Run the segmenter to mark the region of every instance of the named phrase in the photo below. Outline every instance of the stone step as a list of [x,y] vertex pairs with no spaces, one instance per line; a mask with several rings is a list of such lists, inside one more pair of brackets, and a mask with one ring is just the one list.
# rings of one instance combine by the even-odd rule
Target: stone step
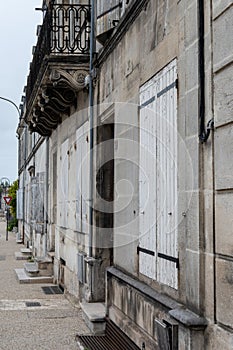
[[32,249],[30,248],[24,248],[26,247],[20,249],[21,253],[27,255],[31,255],[32,253]]
[[52,265],[53,267],[53,262],[51,258],[49,257],[36,257],[35,260],[38,263],[39,269],[49,269]]
[[24,268],[26,272],[30,277],[37,276],[39,273],[38,264],[35,262],[28,262],[24,264]]
[[106,315],[106,311],[104,303],[92,303],[82,302],[80,304],[83,314],[84,319],[88,327],[91,331],[93,334],[98,335],[104,334],[105,330],[106,321],[105,317]]
[[22,244],[23,243],[22,239],[16,239],[16,243],[18,244]]
[[19,283],[29,283],[36,284],[38,283],[47,284],[53,283],[53,277],[51,276],[33,276],[35,277],[28,276],[28,275],[25,270],[25,269],[21,268],[23,269],[15,269],[16,274],[19,281]]
[[20,252],[15,252],[15,259],[18,260],[27,260],[28,258],[28,256],[24,254],[23,254]]

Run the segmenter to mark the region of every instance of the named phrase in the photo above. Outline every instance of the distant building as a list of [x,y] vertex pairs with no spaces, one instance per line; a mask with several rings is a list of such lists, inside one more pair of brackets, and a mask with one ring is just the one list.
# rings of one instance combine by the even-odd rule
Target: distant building
[[21,109],[22,114],[17,131],[19,135],[19,175],[18,208],[19,229],[25,244],[32,246],[34,256],[46,258],[49,254],[54,260],[54,279],[81,302],[85,313],[85,303],[106,302],[106,315],[141,349],[233,349],[233,279],[232,190],[233,186],[232,133],[233,112],[231,95],[233,76],[232,64],[233,6],[231,1],[213,2],[197,0],[134,0],[112,1],[96,0],[95,4],[94,33],[91,23],[91,1],[48,1],[43,3],[44,17],[42,26],[38,26],[38,41],[35,48]]

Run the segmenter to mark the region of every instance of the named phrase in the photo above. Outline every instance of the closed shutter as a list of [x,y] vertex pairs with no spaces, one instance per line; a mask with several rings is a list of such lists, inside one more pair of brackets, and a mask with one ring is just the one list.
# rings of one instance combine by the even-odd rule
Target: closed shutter
[[39,174],[38,172],[37,179],[38,183],[36,189],[36,198],[35,202],[36,210],[36,222],[39,224],[43,224],[44,222],[44,202],[45,184],[45,172],[40,172]]
[[97,38],[102,44],[106,41],[113,30],[114,28],[117,24],[120,18],[121,7],[122,5],[122,1],[118,0],[97,0]]
[[140,226],[139,253],[139,272],[160,282],[174,288],[178,287],[178,277],[177,222],[177,96],[176,83],[177,79],[176,60],[174,60],[140,89],[140,167],[139,182]]
[[23,189],[21,188],[17,190],[17,219],[22,220],[23,218]]
[[82,232],[81,215],[82,212],[81,207],[82,199],[81,195],[82,191],[82,173],[81,169],[82,163],[82,128],[79,128],[76,132],[76,142],[77,162],[77,173],[76,180],[77,178],[76,187],[76,228],[78,232]]
[[90,182],[89,175],[89,144],[90,146],[89,139],[89,124],[87,121],[83,126],[82,147],[82,232],[84,233],[88,233],[88,223],[89,201],[89,180]]
[[59,179],[60,177],[59,186],[59,191],[60,189],[59,198],[59,203],[60,221],[60,225],[65,228],[67,227],[68,204],[68,145],[69,143],[68,138],[66,141],[62,143],[60,153],[60,166]]
[[84,233],[88,233],[88,223],[89,201],[89,135],[89,124],[87,121],[83,126],[78,129],[76,133],[77,151],[77,182],[76,187],[77,185],[76,196],[76,213],[77,231]]
[[37,210],[38,202],[38,189],[39,191],[38,182],[38,177],[32,177],[31,182],[31,216],[32,221],[36,221]]
[[158,207],[158,233],[157,237],[158,245],[157,280],[174,288],[178,288],[177,273],[178,262],[177,237],[177,149],[177,93],[176,82],[177,80],[176,61],[173,61],[159,73],[156,80],[157,88],[157,110],[159,123],[158,128],[158,150],[157,155],[159,166],[157,175],[158,181],[157,193]]
[[139,272],[155,280],[156,276],[156,199],[156,149],[156,119],[153,112],[155,108],[155,87],[153,81],[151,81],[141,90],[140,97],[140,161],[139,184],[139,195],[140,201],[139,206],[140,210],[139,231],[140,229],[139,248]]

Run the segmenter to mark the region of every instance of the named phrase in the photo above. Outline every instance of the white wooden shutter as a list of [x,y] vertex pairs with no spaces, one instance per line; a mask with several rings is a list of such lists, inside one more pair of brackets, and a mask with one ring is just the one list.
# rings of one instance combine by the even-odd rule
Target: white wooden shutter
[[139,206],[140,210],[139,231],[140,229],[139,249],[138,247],[139,255],[139,272],[155,280],[156,276],[156,196],[156,135],[156,120],[154,112],[155,106],[155,88],[153,80],[145,85],[140,94],[140,161],[139,184],[139,195],[140,201]]
[[82,201],[81,197],[82,187],[82,173],[81,169],[82,163],[82,128],[79,128],[76,132],[76,143],[77,161],[77,165],[76,170],[77,168],[77,173],[76,180],[77,178],[76,187],[76,228],[78,232],[82,232],[81,215],[82,212],[81,207]]
[[89,180],[90,182],[89,175],[89,149],[90,145],[89,140],[89,122],[87,122],[83,125],[82,152],[82,232],[84,233],[88,233],[88,223],[89,203]]
[[36,218],[38,209],[38,193],[39,189],[38,182],[38,177],[36,176],[31,178],[31,217],[32,221],[36,222]]
[[44,212],[45,188],[45,172],[40,172],[39,174],[38,172],[38,177],[37,181],[38,181],[37,191],[36,210],[36,222],[41,224],[44,223]]
[[77,231],[84,233],[88,233],[88,223],[89,201],[89,142],[89,122],[87,122],[79,128],[76,133],[77,153],[77,180],[76,189],[77,187],[76,194],[76,213]]
[[59,183],[60,187],[59,200],[60,222],[60,225],[65,228],[67,227],[68,204],[68,154],[68,150],[69,140],[68,139],[62,143],[60,153],[60,168],[59,177],[60,179]]
[[178,288],[178,260],[177,237],[177,147],[177,77],[176,60],[174,60],[158,74],[156,78],[157,92],[157,110],[159,123],[158,128],[158,138],[157,157],[159,165],[157,175],[158,182],[157,191],[157,202],[158,228],[157,232],[158,250],[157,254],[158,258],[157,265],[157,280],[174,288]]
[[177,94],[176,85],[177,79],[176,60],[174,60],[140,89],[140,153],[139,194],[140,216],[139,224],[140,230],[139,249],[139,272],[160,282],[168,285],[174,288],[178,288],[178,262],[177,239]]
[[17,219],[22,220],[23,218],[23,188],[21,188],[17,190]]

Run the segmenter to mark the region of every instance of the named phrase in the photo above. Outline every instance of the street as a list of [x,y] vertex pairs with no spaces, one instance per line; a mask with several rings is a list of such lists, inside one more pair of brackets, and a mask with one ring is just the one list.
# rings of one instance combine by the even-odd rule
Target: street
[[5,221],[0,221],[0,305],[0,350],[37,350],[41,349],[48,350],[69,350],[78,349],[75,337],[77,333],[86,333],[88,330],[82,318],[81,312],[78,306],[73,304],[62,294],[56,294],[48,295],[44,293],[42,287],[52,285],[38,284],[20,284],[17,279],[14,268],[23,268],[24,261],[15,259],[15,252],[19,251],[24,245],[16,243],[15,233],[9,232],[8,242],[6,239],[6,225]]

